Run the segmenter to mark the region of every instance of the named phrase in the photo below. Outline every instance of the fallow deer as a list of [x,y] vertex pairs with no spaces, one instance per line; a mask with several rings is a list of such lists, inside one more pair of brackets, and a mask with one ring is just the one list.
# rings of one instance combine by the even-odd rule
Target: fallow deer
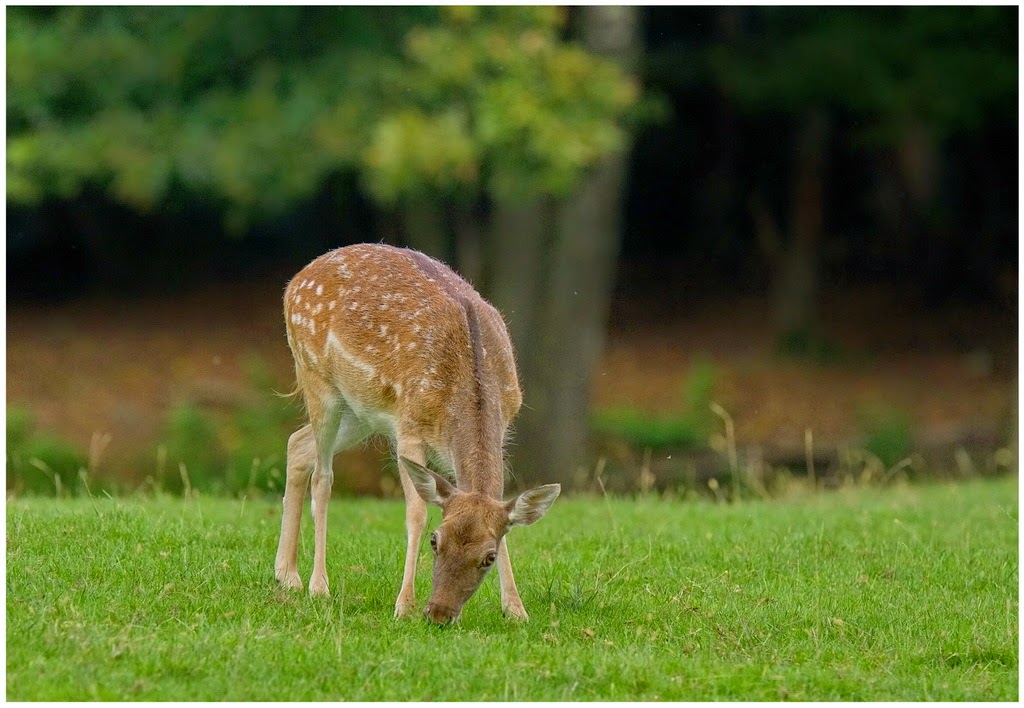
[[[309,423],[290,436],[287,448],[287,475],[281,533],[275,566],[276,579],[289,589],[303,587],[297,569],[297,549],[303,499],[311,481],[314,528],[314,564],[308,588],[311,594],[330,594],[326,566],[327,509],[333,480],[332,455],[375,433],[386,433],[394,442],[406,505],[407,544],[403,578],[394,611],[396,618],[415,613],[414,581],[419,544],[426,522],[426,503],[442,508],[442,522],[430,537],[434,560],[432,592],[423,614],[437,624],[454,622],[495,561],[498,567],[502,608],[507,616],[528,619],[515,583],[504,536],[511,527],[535,523],[547,510],[561,491],[558,484],[543,485],[503,502],[504,440],[522,401],[511,342],[501,315],[449,267],[419,252],[377,244],[360,244],[334,250],[314,260],[289,282],[284,298],[287,340],[294,359],[298,390],[303,397]],[[455,473],[456,485],[425,467],[429,447]]]

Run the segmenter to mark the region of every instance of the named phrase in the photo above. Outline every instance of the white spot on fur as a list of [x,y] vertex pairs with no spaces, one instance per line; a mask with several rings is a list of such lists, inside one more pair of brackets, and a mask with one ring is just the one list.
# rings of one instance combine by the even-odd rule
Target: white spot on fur
[[316,287],[316,292],[317,296],[322,295],[323,289],[323,285],[321,284]]
[[328,310],[332,311],[335,307],[336,303],[335,301],[330,301],[328,304]]

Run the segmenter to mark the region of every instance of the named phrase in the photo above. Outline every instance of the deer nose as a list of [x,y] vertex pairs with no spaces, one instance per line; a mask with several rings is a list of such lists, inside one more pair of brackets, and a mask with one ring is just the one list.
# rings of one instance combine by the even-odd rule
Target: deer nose
[[434,623],[440,625],[450,624],[454,621],[456,614],[455,610],[433,603],[428,603],[424,611],[424,616]]

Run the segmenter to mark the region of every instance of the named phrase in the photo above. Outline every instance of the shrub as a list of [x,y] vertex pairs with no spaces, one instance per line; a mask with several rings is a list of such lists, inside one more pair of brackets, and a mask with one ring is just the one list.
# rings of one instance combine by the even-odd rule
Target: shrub
[[184,490],[185,482],[181,473],[181,464],[186,469],[189,483],[197,489],[209,490],[222,485],[216,482],[223,479],[226,456],[217,432],[217,427],[211,415],[192,402],[184,402],[174,407],[169,416],[167,427],[167,459],[169,463],[161,473],[160,484],[168,491],[178,493]]
[[698,361],[693,364],[681,390],[681,404],[677,413],[661,416],[649,414],[630,407],[616,407],[593,412],[591,423],[592,427],[597,433],[613,438],[618,438],[635,447],[642,448],[695,448],[706,444],[713,425],[712,415],[709,408],[714,387],[715,369],[709,361]]
[[87,455],[73,444],[52,434],[35,432],[31,416],[26,409],[11,405],[7,411],[6,431],[7,435],[8,488],[19,492],[26,492],[34,494],[61,493],[75,494],[84,491],[80,474],[88,465]]
[[228,414],[221,417],[190,402],[181,403],[172,410],[167,425],[167,465],[161,476],[162,488],[175,493],[184,490],[179,464],[185,465],[191,485],[198,490],[237,494],[253,491],[277,491],[282,488],[285,476],[285,459],[288,436],[297,427],[299,408],[292,400],[284,399],[274,393],[275,383],[270,369],[260,357],[252,356],[246,362],[247,378],[256,394],[251,401],[239,405]]
[[895,408],[881,407],[862,412],[861,416],[865,433],[864,448],[876,456],[886,467],[890,467],[908,456],[911,451],[913,434],[911,417],[906,413]]

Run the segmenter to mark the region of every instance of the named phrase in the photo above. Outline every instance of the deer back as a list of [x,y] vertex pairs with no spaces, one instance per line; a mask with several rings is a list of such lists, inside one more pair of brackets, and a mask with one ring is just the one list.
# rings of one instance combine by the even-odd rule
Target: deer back
[[[311,262],[290,281],[285,292],[284,305],[288,342],[294,356],[298,385],[308,397],[310,388],[328,386],[338,390],[354,413],[366,421],[388,421],[393,431],[418,436],[439,451],[449,452],[459,474],[459,457],[492,457],[496,445],[499,456],[505,430],[522,403],[512,345],[500,314],[449,267],[416,251],[377,244],[359,244],[332,251]],[[476,465],[493,466],[495,460],[483,459]]]

